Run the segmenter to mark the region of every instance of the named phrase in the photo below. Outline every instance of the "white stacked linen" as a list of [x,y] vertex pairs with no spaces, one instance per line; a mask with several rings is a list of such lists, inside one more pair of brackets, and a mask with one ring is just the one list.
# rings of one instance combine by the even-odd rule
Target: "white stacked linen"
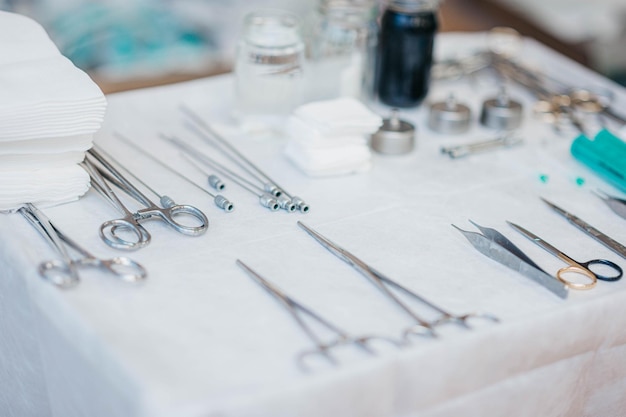
[[24,16],[0,11],[0,210],[12,210],[27,202],[49,205],[75,200],[89,189],[89,177],[77,164],[83,160],[85,151],[92,146],[94,133],[100,128],[106,111],[106,101],[102,92],[90,78],[62,55],[39,24]]
[[321,101],[306,104],[297,108],[288,120],[286,130],[290,138],[285,150],[287,157],[306,174],[313,177],[349,174],[366,171],[371,168],[371,154],[368,144],[368,137],[382,125],[382,118],[369,110],[358,100],[351,98],[341,98],[333,100]]

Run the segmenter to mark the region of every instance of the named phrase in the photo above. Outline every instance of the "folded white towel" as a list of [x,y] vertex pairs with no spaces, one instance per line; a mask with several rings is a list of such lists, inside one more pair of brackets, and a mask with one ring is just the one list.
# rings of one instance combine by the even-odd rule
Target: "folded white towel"
[[23,203],[28,202],[45,205],[62,203],[76,200],[89,189],[89,175],[79,166],[75,164],[58,168],[49,168],[42,170],[17,170],[6,172],[0,172],[0,211],[13,210],[20,207]]
[[106,100],[100,89],[87,75],[61,54],[40,25],[31,19],[12,13],[0,12],[0,118],[0,210],[13,210],[28,202],[49,205],[76,200],[89,189],[89,175],[77,164],[83,160],[85,151],[92,146],[94,133],[100,128],[106,112]]

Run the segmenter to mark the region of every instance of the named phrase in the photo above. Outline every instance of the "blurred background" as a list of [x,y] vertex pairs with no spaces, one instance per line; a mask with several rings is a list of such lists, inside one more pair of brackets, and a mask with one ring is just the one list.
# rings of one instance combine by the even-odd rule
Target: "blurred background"
[[[228,72],[232,68],[236,42],[244,15],[254,9],[269,7],[290,10],[305,19],[315,8],[318,0],[141,0],[134,1],[113,0],[0,0],[0,9],[13,11],[33,17],[46,28],[59,49],[78,66],[88,72],[106,93],[164,84]],[[443,0],[440,12],[441,31],[483,31],[498,26],[509,26],[626,86],[626,0]]]

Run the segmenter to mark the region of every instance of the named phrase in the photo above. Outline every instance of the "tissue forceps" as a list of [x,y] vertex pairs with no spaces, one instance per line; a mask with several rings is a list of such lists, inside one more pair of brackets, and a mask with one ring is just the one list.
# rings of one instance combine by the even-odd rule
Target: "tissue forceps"
[[[161,200],[163,208],[158,206],[142,193],[94,148],[88,150],[88,154],[100,163],[107,171],[96,168],[89,160],[85,160],[84,166],[92,178],[92,184],[110,203],[124,214],[123,218],[106,221],[100,226],[100,235],[104,242],[110,246],[119,249],[134,250],[145,246],[151,241],[151,236],[139,222],[145,220],[156,218],[163,221],[180,233],[192,236],[203,234],[208,229],[208,220],[202,211],[192,206],[176,204],[171,198],[164,196]],[[104,180],[105,178],[145,206],[134,213],[126,208]],[[190,226],[177,222],[174,218],[182,215],[193,218],[200,222],[200,226]],[[115,233],[119,230],[131,232],[137,239],[133,241],[122,239]]]
[[598,190],[595,194],[604,201],[605,204],[616,214],[626,220],[626,200],[611,196],[603,191]]
[[[134,283],[143,281],[148,274],[142,265],[126,257],[115,257],[111,259],[99,259],[80,246],[57,228],[43,213],[32,204],[28,204],[18,210],[40,233],[58,253],[63,258],[42,262],[37,269],[42,277],[60,288],[69,288],[78,284],[80,280],[77,271],[79,267],[95,267],[107,272],[124,281]],[[77,259],[71,259],[68,249],[72,249],[82,256]]]
[[[500,320],[493,315],[486,313],[472,313],[461,315],[455,315],[443,309],[414,292],[389,278],[368,265],[358,258],[312,229],[298,221],[297,224],[329,251],[354,268],[363,275],[368,278],[386,295],[403,310],[416,321],[416,324],[408,328],[403,331],[403,337],[406,338],[412,334],[436,337],[435,327],[447,323],[454,323],[471,330],[471,326],[468,323],[469,319],[474,318],[480,318],[496,322]],[[418,300],[440,314],[439,318],[433,322],[429,322],[421,318],[395,295],[391,291],[387,286],[392,287]]]
[[[377,339],[386,341],[396,346],[401,346],[395,341],[386,337],[376,336],[368,336],[354,337],[350,335],[289,296],[276,286],[268,281],[241,261],[237,259],[236,264],[241,268],[270,294],[274,297],[284,306],[294,319],[315,345],[314,349],[306,350],[297,355],[297,361],[299,365],[306,370],[306,357],[321,355],[333,365],[338,365],[337,360],[332,356],[330,351],[334,348],[345,345],[353,344],[360,348],[370,355],[376,354],[367,343]],[[323,342],[312,330],[306,323],[303,318],[304,314],[309,317],[336,335],[335,339],[328,342]]]
[[[567,266],[557,270],[556,277],[563,283],[573,289],[584,290],[592,289],[597,284],[597,280],[614,281],[620,279],[623,273],[622,269],[617,264],[605,259],[595,259],[585,262],[578,262],[573,259],[531,232],[509,221],[506,222],[517,231],[548,252],[565,262]],[[603,265],[607,266],[617,273],[617,275],[611,276],[605,276],[597,273],[588,268],[593,265]],[[590,279],[590,283],[579,283],[568,280],[564,275],[567,273],[571,273],[584,276]]]

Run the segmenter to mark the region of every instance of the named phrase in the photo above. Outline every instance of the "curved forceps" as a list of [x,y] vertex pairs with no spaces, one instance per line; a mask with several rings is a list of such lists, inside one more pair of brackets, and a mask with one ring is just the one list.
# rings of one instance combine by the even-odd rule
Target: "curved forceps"
[[[622,277],[623,272],[620,266],[606,259],[595,259],[585,262],[578,262],[573,259],[531,232],[507,220],[508,224],[520,233],[548,252],[565,262],[567,266],[558,270],[556,276],[559,280],[572,289],[583,290],[589,290],[596,286],[597,280],[612,281],[616,281]],[[617,273],[616,275],[610,276],[601,275],[588,268],[592,265],[603,265],[607,266]],[[587,283],[579,283],[568,280],[565,274],[570,273],[586,276],[591,281]]]
[[[208,220],[202,211],[190,205],[179,205],[170,200],[166,200],[163,208],[160,207],[143,194],[94,148],[87,152],[102,165],[109,173],[99,170],[100,177],[105,177],[136,200],[146,207],[132,214],[115,196],[113,200],[109,194],[114,195],[112,191],[106,193],[113,204],[126,215],[122,218],[105,222],[100,229],[100,234],[104,241],[111,246],[122,249],[135,249],[148,243],[150,239],[149,233],[140,225],[138,221],[150,219],[154,217],[164,221],[178,232],[186,235],[195,236],[203,234],[208,229]],[[138,242],[129,242],[122,239],[115,233],[118,228],[124,230],[129,229],[135,233],[139,238]],[[177,222],[174,218],[182,215],[189,216],[199,221],[200,226],[190,226]]]
[[[289,296],[276,286],[265,279],[241,261],[237,259],[236,264],[241,268],[270,294],[276,298],[287,310],[315,345],[314,349],[305,350],[298,354],[297,359],[298,365],[303,369],[308,370],[306,359],[312,356],[322,356],[334,366],[338,365],[338,361],[331,354],[331,350],[336,347],[353,344],[372,356],[376,354],[371,348],[368,343],[374,340],[384,340],[396,346],[400,346],[400,344],[393,340],[385,337],[377,336],[368,336],[354,337],[350,335]],[[305,322],[302,315],[307,315],[319,324],[336,334],[335,338],[328,342],[323,342],[312,330]]]
[[[39,273],[45,279],[62,288],[71,288],[80,282],[77,269],[84,266],[96,267],[115,276],[124,281],[134,283],[143,281],[148,274],[142,265],[126,257],[117,257],[110,259],[99,259],[80,246],[54,226],[48,218],[32,204],[29,203],[18,211],[44,236],[62,258],[43,262],[38,266]],[[79,253],[82,257],[74,260],[69,256],[68,247]]]
[[[414,334],[425,336],[436,337],[435,327],[447,323],[455,323],[469,329],[468,320],[472,318],[480,318],[495,322],[499,321],[496,317],[490,314],[480,313],[472,313],[461,315],[455,315],[448,312],[407,288],[387,277],[362,261],[358,258],[312,229],[298,221],[297,224],[333,254],[343,260],[363,275],[368,278],[386,295],[417,322],[415,325],[408,328],[403,331],[403,337],[406,339],[409,335]],[[395,295],[390,290],[387,285],[395,288],[416,299],[440,314],[439,318],[432,322],[429,322],[421,318]]]

